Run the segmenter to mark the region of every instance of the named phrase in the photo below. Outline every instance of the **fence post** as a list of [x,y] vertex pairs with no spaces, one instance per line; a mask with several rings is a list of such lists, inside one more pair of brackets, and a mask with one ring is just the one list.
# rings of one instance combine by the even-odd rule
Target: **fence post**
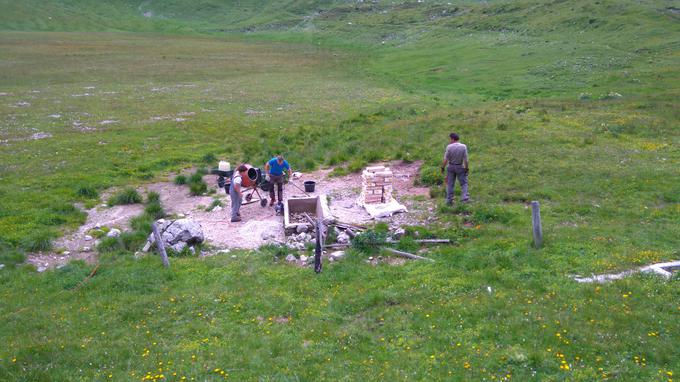
[[152,229],[156,243],[156,245],[159,251],[164,267],[169,267],[169,262],[167,254],[165,250],[164,244],[161,236],[159,232],[157,224],[154,222],[152,225]]
[[540,206],[538,201],[531,201],[532,215],[533,239],[535,248],[541,248],[543,243],[543,238],[541,222],[540,213]]

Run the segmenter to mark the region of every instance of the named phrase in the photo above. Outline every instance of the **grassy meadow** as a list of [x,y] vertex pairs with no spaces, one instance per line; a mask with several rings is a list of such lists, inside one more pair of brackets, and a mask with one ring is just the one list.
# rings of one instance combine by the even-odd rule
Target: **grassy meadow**
[[[254,380],[269,381],[364,380],[673,381],[680,371],[680,293],[677,275],[669,282],[643,274],[604,285],[576,284],[570,275],[612,272],[680,258],[680,103],[680,15],[670,1],[588,1],[393,2],[293,1],[248,3],[212,0],[193,4],[171,0],[98,2],[79,0],[0,2],[0,100],[0,264],[0,342],[0,380],[27,381],[157,380],[178,381]],[[427,255],[436,261],[371,267],[364,260],[377,254],[352,250],[345,261],[326,265],[322,274],[285,265],[286,248],[270,247],[207,258],[173,257],[171,269],[163,269],[157,256],[135,260],[132,250],[109,251],[100,257],[96,275],[82,283],[96,266],[78,262],[42,273],[22,263],[25,253],[55,250],[52,240],[83,223],[86,216],[76,206],[95,206],[106,189],[149,183],[179,169],[213,165],[214,158],[259,163],[282,150],[294,167],[305,171],[333,165],[339,175],[380,160],[424,160],[419,181],[430,186],[438,205],[435,224],[408,228],[402,248],[416,251],[411,237],[450,237],[457,245],[433,248]],[[471,152],[470,204],[446,207],[438,168],[449,131],[458,131]],[[532,249],[528,201],[540,200],[546,245]]]

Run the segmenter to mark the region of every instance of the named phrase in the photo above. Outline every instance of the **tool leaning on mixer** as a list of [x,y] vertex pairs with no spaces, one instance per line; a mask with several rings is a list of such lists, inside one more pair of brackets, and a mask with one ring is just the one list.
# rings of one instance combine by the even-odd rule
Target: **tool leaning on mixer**
[[[241,193],[243,193],[245,201],[242,205],[245,205],[259,202],[261,207],[266,207],[267,203],[267,198],[260,193],[260,191],[268,192],[271,185],[265,178],[262,173],[261,169],[254,167],[249,164],[244,164],[247,170],[241,181]],[[224,161],[220,161],[218,168],[211,171],[212,174],[218,175],[218,187],[224,188],[228,195],[230,186],[234,175],[234,170],[231,170],[229,162]]]

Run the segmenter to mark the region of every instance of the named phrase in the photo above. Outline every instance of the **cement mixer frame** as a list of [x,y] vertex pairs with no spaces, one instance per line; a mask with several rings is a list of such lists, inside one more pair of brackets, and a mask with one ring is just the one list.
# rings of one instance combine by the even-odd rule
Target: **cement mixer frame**
[[[267,198],[262,196],[259,191],[260,190],[268,192],[272,184],[264,178],[260,169],[247,165],[246,166],[248,169],[247,176],[242,178],[242,188],[241,190],[244,195],[245,202],[241,205],[245,205],[259,202],[261,207],[266,207],[267,203]],[[234,170],[226,171],[222,171],[214,168],[211,173],[219,176],[217,181],[219,188],[224,188],[226,193],[229,194],[229,188]],[[255,194],[257,198],[253,199]]]

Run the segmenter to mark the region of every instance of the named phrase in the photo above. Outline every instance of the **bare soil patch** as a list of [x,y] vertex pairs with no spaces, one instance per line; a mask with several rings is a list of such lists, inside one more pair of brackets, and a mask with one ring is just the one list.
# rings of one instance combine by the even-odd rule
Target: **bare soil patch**
[[[187,186],[175,185],[172,181],[174,175],[163,182],[148,184],[137,190],[142,193],[155,192],[159,194],[162,206],[168,214],[192,219],[202,226],[207,243],[218,249],[255,249],[267,243],[284,243],[285,239],[282,216],[277,216],[273,207],[261,207],[258,202],[241,206],[242,222],[230,223],[230,200],[224,189],[217,189],[217,175],[205,175],[204,179],[211,189],[216,189],[216,194],[203,196],[191,196]],[[86,211],[88,215],[86,223],[74,232],[69,233],[55,242],[55,251],[47,254],[30,254],[27,261],[39,268],[63,265],[72,259],[96,260],[96,240],[87,238],[88,232],[99,227],[117,228],[123,231],[129,229],[129,220],[143,212],[143,206],[138,204],[109,207],[99,206]],[[284,199],[305,196],[303,184],[305,180],[315,180],[316,191],[307,195],[328,195],[331,213],[340,221],[355,224],[364,224],[372,220],[368,213],[356,203],[361,190],[361,173],[355,173],[340,177],[330,177],[331,168],[303,174],[284,186]],[[397,214],[379,220],[388,222],[392,226],[429,224],[434,220],[434,204],[429,198],[429,188],[414,185],[421,162],[407,163],[396,161],[383,164],[390,166],[394,174],[394,194],[397,200],[408,208],[409,212]],[[220,200],[222,207],[209,211],[205,210],[216,199]],[[268,198],[268,193],[260,191],[261,196]]]

